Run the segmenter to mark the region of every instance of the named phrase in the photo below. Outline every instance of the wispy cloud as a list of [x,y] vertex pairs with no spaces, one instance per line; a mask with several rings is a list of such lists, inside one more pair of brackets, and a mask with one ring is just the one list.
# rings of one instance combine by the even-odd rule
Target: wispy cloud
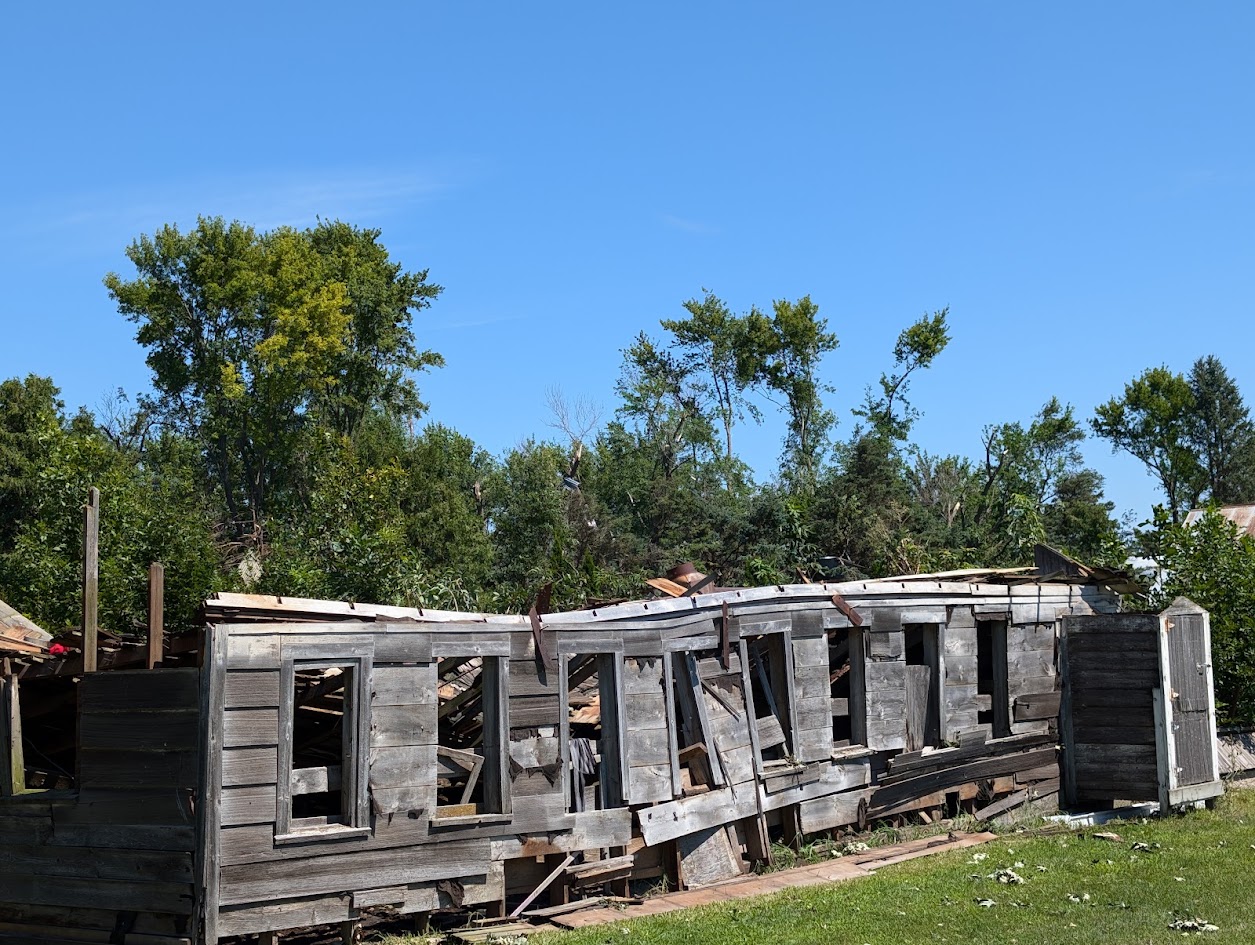
[[703,222],[686,219],[669,214],[661,214],[661,220],[664,225],[674,229],[697,234],[716,234],[720,232],[718,227]]
[[107,191],[72,192],[7,208],[8,225],[0,227],[0,239],[16,239],[39,235],[65,237],[72,243],[94,243],[105,234],[116,244],[116,234],[126,234],[127,239],[170,222],[190,226],[199,213],[244,220],[262,230],[284,225],[301,226],[312,224],[318,217],[348,219],[361,225],[380,222],[457,188],[464,173],[432,167],[379,169],[359,168],[277,175],[228,175],[167,180],[148,186],[123,186]]
[[424,332],[465,330],[521,320],[524,316],[520,314],[513,315],[487,316],[478,318],[470,317],[464,319],[440,320],[433,320],[424,326]]

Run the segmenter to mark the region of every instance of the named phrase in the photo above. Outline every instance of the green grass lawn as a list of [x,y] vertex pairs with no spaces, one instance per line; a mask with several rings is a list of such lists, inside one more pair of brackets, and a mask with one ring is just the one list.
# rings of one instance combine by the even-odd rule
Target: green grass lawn
[[[1217,942],[1255,942],[1255,790],[1233,790],[1211,811],[1200,811],[1162,821],[1120,822],[1075,833],[1040,837],[1011,834],[989,844],[885,868],[871,877],[582,930],[533,937],[532,945],[627,945],[631,943],[739,943],[769,945],[800,943],[894,945],[924,942],[1001,945],[1180,942],[1183,931],[1169,929],[1173,920],[1203,918],[1219,929],[1190,936]],[[1024,882],[1008,885],[990,877],[1001,869],[1012,869]],[[1123,838],[1119,843],[1091,838],[1093,831],[1111,831]]]

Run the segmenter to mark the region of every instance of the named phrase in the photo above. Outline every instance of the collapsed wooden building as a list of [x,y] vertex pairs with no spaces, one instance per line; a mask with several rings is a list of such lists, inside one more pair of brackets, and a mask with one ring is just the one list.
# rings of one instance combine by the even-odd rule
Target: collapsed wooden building
[[[566,897],[626,890],[633,881],[695,887],[733,876],[770,857],[770,844],[900,816],[936,817],[962,809],[987,816],[1060,791],[1059,739],[1082,764],[1064,768],[1063,783],[1075,795],[1182,802],[1215,795],[1220,785],[1201,748],[1173,749],[1171,731],[1184,724],[1192,738],[1216,735],[1206,614],[1191,605],[1119,625],[1120,577],[1044,554],[1037,568],[704,592],[574,612],[505,616],[225,594],[208,602],[199,666],[60,675],[35,661],[9,674],[8,747],[21,746],[19,694],[54,676],[71,696],[78,728],[71,783],[32,791],[11,764],[0,808],[0,939],[72,927],[81,941],[188,944],[325,923],[353,923],[373,909],[407,914],[477,906],[492,914],[522,914]],[[1064,652],[1068,679],[1060,675],[1060,649],[1070,621],[1088,635]],[[1172,670],[1165,636],[1175,626],[1189,637]],[[1119,664],[1127,647],[1136,672],[1123,679]],[[1129,632],[1099,640],[1104,625]]]

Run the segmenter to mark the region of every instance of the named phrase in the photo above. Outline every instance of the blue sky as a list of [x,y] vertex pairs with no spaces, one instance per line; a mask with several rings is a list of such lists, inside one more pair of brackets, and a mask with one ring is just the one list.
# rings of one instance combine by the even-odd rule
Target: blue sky
[[[394,257],[446,287],[442,299],[416,322],[420,342],[443,353],[449,365],[421,382],[432,413],[497,452],[532,434],[547,435],[545,389],[599,401],[610,414],[620,349],[707,287],[738,309],[810,293],[842,343],[824,366],[845,435],[864,388],[889,366],[896,333],[925,312],[950,305],[953,343],[916,387],[917,439],[928,451],[977,454],[984,424],[1027,419],[1053,394],[1085,416],[1144,368],[1163,363],[1184,372],[1196,357],[1215,352],[1254,398],[1255,200],[1255,6],[1244,3],[593,4],[117,4],[11,5],[0,38],[0,84],[4,97],[0,181],[0,376],[52,374],[72,407],[148,384],[142,351],[100,284],[106,271],[128,272],[124,249],[139,233],[217,213],[265,228],[330,217],[379,228]],[[1121,509],[1144,517],[1157,494],[1138,464],[1091,440],[1085,451]],[[741,452],[765,475],[773,469],[783,422],[739,432]]]

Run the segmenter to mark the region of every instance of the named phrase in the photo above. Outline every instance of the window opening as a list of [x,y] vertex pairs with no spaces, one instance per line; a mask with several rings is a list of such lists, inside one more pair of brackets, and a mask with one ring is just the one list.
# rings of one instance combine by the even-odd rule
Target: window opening
[[787,634],[773,633],[745,639],[752,698],[758,736],[759,755],[763,766],[794,764],[792,729],[792,691],[789,661],[790,655]]
[[569,780],[569,811],[574,812],[622,807],[625,800],[621,726],[622,715],[619,678],[618,653],[565,655],[563,661],[567,708],[563,732]]
[[368,730],[370,658],[360,657],[351,660],[294,658],[284,663],[285,695],[281,709],[280,784],[275,833],[280,836],[321,831],[333,836],[346,830],[369,831],[369,813],[366,794],[366,742]]
[[978,724],[989,725],[993,739],[1011,736],[1008,690],[1007,621],[977,621],[977,696],[988,698],[989,708],[978,710]]
[[830,693],[833,725],[832,737],[834,749],[866,744],[866,738],[863,634],[860,628],[851,628],[845,631],[837,630],[831,631],[828,636]]
[[929,747],[939,747],[941,743],[941,687],[938,626],[933,624],[913,624],[904,626],[906,677],[907,750],[911,751]]
[[441,659],[439,670],[441,678],[437,727],[436,772],[437,818],[509,813],[510,808],[507,788],[508,764],[505,757],[508,746],[507,696],[505,690],[505,658],[493,656]]
[[686,651],[671,654],[670,663],[672,717],[675,734],[675,746],[673,788],[680,797],[703,793],[725,784],[724,775],[711,734],[703,686],[698,669],[698,656],[714,658],[714,651],[701,654]]

